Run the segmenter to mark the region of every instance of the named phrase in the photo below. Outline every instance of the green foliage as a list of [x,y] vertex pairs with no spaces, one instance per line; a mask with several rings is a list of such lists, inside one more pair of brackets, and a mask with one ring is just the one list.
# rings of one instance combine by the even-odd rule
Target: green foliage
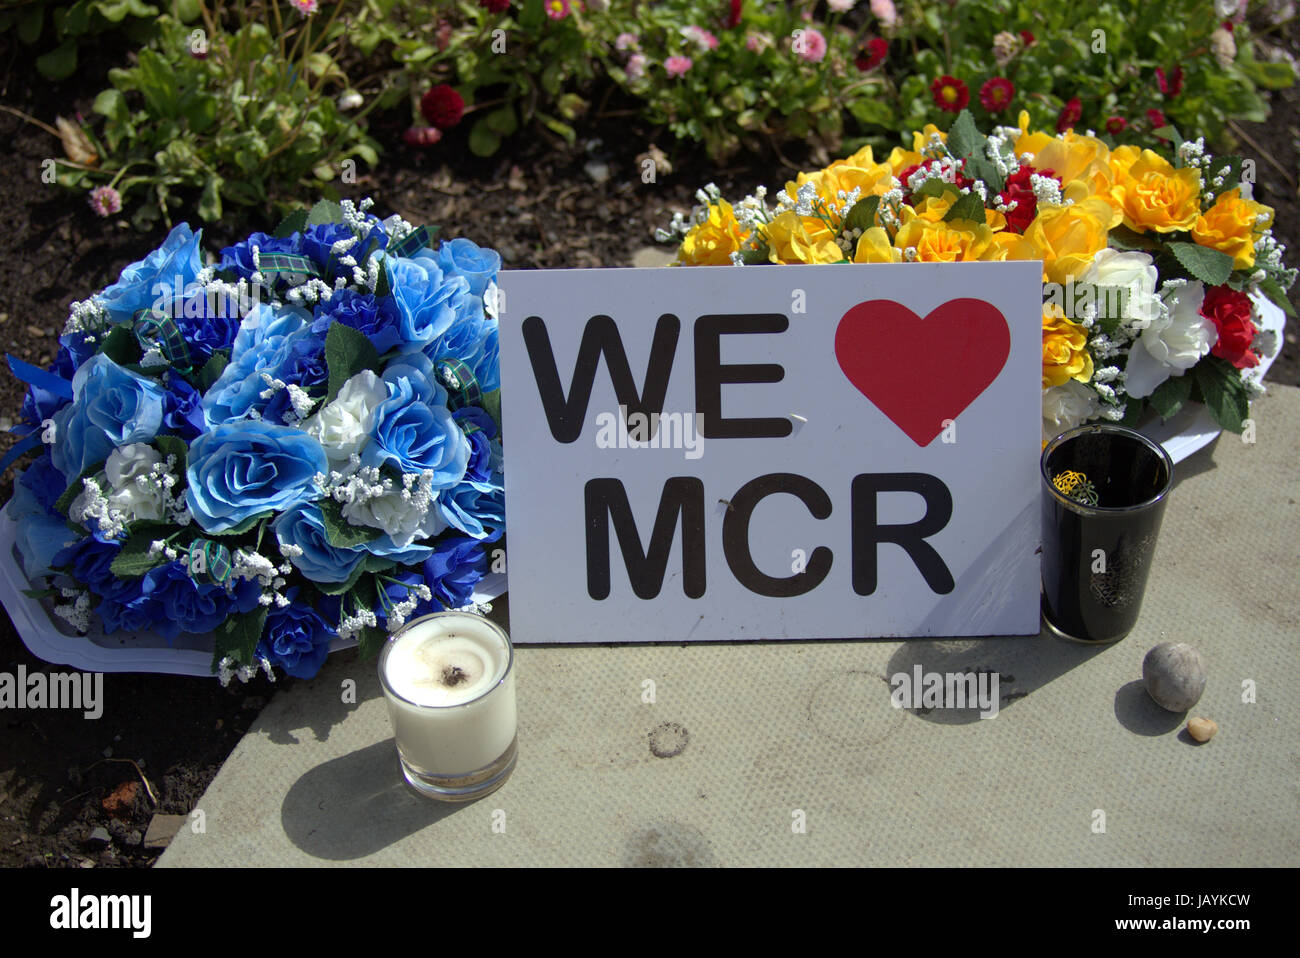
[[[133,44],[145,42],[152,34],[161,9],[142,0],[77,0],[71,4],[44,0],[20,0],[14,3],[6,2],[0,13],[0,34],[13,29],[21,42],[39,52],[36,62],[38,72],[48,80],[64,80],[77,71],[79,51],[83,45],[103,43],[113,34]],[[192,22],[199,16],[200,0],[160,0],[181,22]]]
[[197,213],[208,222],[220,218],[225,206],[287,206],[304,191],[319,193],[329,189],[328,182],[355,168],[357,161],[376,163],[378,148],[360,124],[365,110],[349,115],[335,102],[339,92],[352,89],[335,58],[346,34],[340,13],[351,5],[345,0],[304,19],[286,6],[273,1],[226,10],[220,2],[205,9],[204,29],[194,29],[169,15],[158,17],[156,37],[136,55],[134,65],[109,71],[111,86],[96,97],[93,110],[103,121],[93,133],[102,156],[99,171],[79,170],[65,182],[84,189],[108,179],[127,202],[133,194],[145,194],[153,203],[135,208],[137,222],[145,223],[181,204],[178,190],[197,193]]

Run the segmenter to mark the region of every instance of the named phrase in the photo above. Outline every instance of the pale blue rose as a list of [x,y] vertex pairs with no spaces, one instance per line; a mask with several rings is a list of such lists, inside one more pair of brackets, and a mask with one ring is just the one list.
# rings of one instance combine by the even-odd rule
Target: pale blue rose
[[221,532],[239,524],[246,518],[269,510],[282,511],[317,498],[319,491],[314,477],[329,470],[324,448],[316,439],[302,430],[255,420],[220,424],[195,440],[189,449],[187,502],[198,524],[209,533]]
[[[99,294],[97,299],[107,310],[114,323],[129,322],[139,310],[150,308],[161,298],[164,309],[170,303],[178,284],[182,290],[194,281],[201,267],[200,246],[202,231],[194,234],[186,223],[174,227],[162,245],[143,260],[131,264],[123,270],[118,281]],[[159,285],[163,286],[162,292],[154,288]]]
[[432,251],[424,248],[411,257],[385,258],[384,263],[390,285],[392,298],[396,305],[400,316],[399,328],[403,351],[420,351],[443,334],[472,307],[468,281],[462,277],[445,275]]
[[114,448],[133,443],[149,443],[157,436],[163,421],[167,392],[157,381],[136,374],[118,365],[103,354],[97,354],[79,368],[73,378],[74,401],[58,411],[54,418],[57,428],[56,441],[51,450],[51,459],[56,467],[71,483],[87,468],[103,462]]
[[80,538],[79,534],[71,530],[64,516],[49,512],[28,487],[18,482],[14,487],[14,493],[8,505],[8,515],[16,522],[15,543],[22,558],[24,571],[29,578],[52,574],[53,560],[63,549]]
[[426,469],[432,470],[434,490],[456,485],[464,477],[470,454],[470,444],[446,407],[447,392],[435,379],[433,363],[422,353],[404,355],[390,363],[382,376],[390,396],[376,408],[370,442],[362,454],[363,464],[377,467],[391,462],[401,473],[419,473]]
[[268,402],[259,397],[268,387],[261,377],[264,372],[276,378],[284,365],[295,355],[295,344],[304,337],[315,337],[310,328],[311,316],[305,309],[285,306],[273,307],[259,303],[243,320],[233,342],[229,364],[203,397],[204,417],[209,426],[244,419],[254,407],[260,411]]
[[302,550],[302,554],[289,557],[291,562],[306,578],[319,583],[331,583],[346,582],[367,554],[363,549],[341,548],[329,544],[320,507],[314,503],[306,503],[295,507],[277,516],[271,525],[281,545],[296,546]]
[[494,279],[502,264],[501,257],[493,250],[479,247],[469,239],[458,238],[442,244],[438,250],[438,262],[446,273],[463,277],[468,281],[471,294],[481,298],[488,286]]

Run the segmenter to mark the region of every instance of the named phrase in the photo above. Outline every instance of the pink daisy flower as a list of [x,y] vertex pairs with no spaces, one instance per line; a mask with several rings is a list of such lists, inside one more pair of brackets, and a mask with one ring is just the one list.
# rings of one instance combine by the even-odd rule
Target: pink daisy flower
[[122,207],[122,203],[120,195],[113,187],[104,185],[93,188],[90,192],[88,200],[90,206],[98,216],[106,218],[120,211]]
[[823,35],[816,29],[810,27],[797,31],[797,37],[793,45],[794,51],[806,61],[814,63],[820,62],[824,57],[827,51],[827,43]]
[[667,58],[663,63],[669,77],[680,77],[690,70],[693,65],[693,61],[688,57],[675,55]]

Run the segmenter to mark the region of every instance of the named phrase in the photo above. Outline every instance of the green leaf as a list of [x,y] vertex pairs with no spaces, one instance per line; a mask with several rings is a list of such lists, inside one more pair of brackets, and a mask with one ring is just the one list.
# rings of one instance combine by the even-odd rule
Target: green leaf
[[471,152],[480,157],[487,157],[496,153],[501,144],[500,136],[492,130],[487,117],[483,117],[476,122],[471,130],[468,142]]
[[1190,397],[1192,388],[1192,377],[1186,374],[1177,376],[1172,375],[1153,391],[1149,398],[1150,404],[1164,421],[1172,418]]
[[184,439],[176,436],[160,435],[155,438],[154,445],[165,459],[170,456],[176,456],[176,469],[183,485],[187,466],[188,447]]
[[338,203],[330,200],[321,200],[313,206],[307,216],[306,225],[319,225],[343,222],[342,206]]
[[960,196],[949,209],[944,218],[945,222],[956,220],[971,221],[981,225],[986,223],[986,212],[983,202],[978,194],[973,191]]
[[75,72],[77,64],[77,41],[69,39],[48,53],[36,59],[37,70],[44,77],[51,80],[61,80],[71,76]]
[[341,504],[330,498],[321,500],[320,504],[326,536],[329,544],[337,548],[353,549],[377,538],[382,534],[380,530],[374,527],[352,524],[343,516]]
[[1290,317],[1297,318],[1297,313],[1286,292],[1277,280],[1270,277],[1264,279],[1258,284],[1261,291]]
[[127,324],[120,324],[114,326],[105,338],[100,351],[118,365],[125,366],[139,361],[141,354],[138,343],[133,333]]
[[576,142],[576,132],[574,128],[557,119],[541,113],[536,113],[536,118],[548,129],[560,136],[571,146]]
[[1158,244],[1147,236],[1132,230],[1121,224],[1112,228],[1108,235],[1108,244],[1122,251],[1145,251],[1155,249]]
[[93,478],[100,472],[103,464],[99,463],[88,467],[74,480],[69,484],[56,502],[55,507],[58,512],[66,516],[73,501],[83,490],[83,480],[87,478]]
[[480,403],[481,407],[490,415],[498,430],[498,436],[500,436],[502,427],[500,390],[496,389],[484,395]]
[[1222,428],[1238,434],[1242,433],[1244,420],[1249,417],[1249,399],[1238,372],[1230,363],[1218,357],[1208,357],[1195,366],[1193,370],[1205,404],[1214,419]]
[[221,349],[213,352],[206,363],[199,371],[197,375],[197,385],[201,393],[206,393],[217,381],[229,362],[228,350]]
[[132,531],[111,564],[110,572],[119,578],[139,578],[152,569],[167,562],[166,556],[161,553],[149,555],[152,542],[163,537],[152,529],[141,532]]
[[22,594],[34,599],[57,598],[62,596],[61,589],[53,588],[40,589],[31,588],[22,590]]
[[228,655],[243,665],[251,665],[257,645],[263,635],[270,607],[259,605],[249,613],[234,615],[226,619],[216,631],[212,664],[212,672],[217,672],[220,661]]
[[366,625],[358,636],[358,649],[360,656],[363,660],[373,659],[379,654],[388,638],[388,634],[382,629]]
[[913,202],[926,198],[939,198],[948,190],[956,191],[956,187],[943,181],[936,176],[925,181],[920,188],[913,193]]
[[271,518],[274,514],[274,510],[267,510],[248,517],[228,529],[209,533],[210,535],[229,536],[242,535],[264,520]]
[[216,222],[222,217],[221,190],[223,179],[215,174],[210,174],[206,179],[197,208],[200,217],[209,222]]
[[983,156],[987,138],[977,128],[973,116],[968,109],[963,109],[948,130],[946,141],[949,151],[959,158],[964,159],[974,156]]
[[18,23],[17,33],[22,42],[29,45],[34,44],[41,34],[44,20],[45,4],[37,3],[31,6],[22,16]]
[[513,107],[508,104],[488,114],[483,118],[483,122],[494,132],[503,137],[509,136],[516,131],[518,124]]
[[1223,252],[1189,242],[1172,242],[1167,244],[1167,248],[1194,279],[1198,279],[1210,286],[1220,286],[1227,281],[1231,273],[1233,265],[1233,258]]
[[876,217],[880,203],[880,195],[870,195],[857,201],[844,219],[843,230],[859,229],[864,232],[876,226]]
[[346,382],[353,376],[364,370],[378,371],[380,357],[372,342],[364,333],[340,323],[333,323],[329,328],[326,337],[325,351],[329,380],[326,402],[332,401]]
[[292,212],[283,218],[273,234],[275,238],[289,238],[292,234],[304,232],[308,224],[309,210],[304,208]]
[[115,88],[108,88],[98,94],[93,104],[94,112],[118,122],[125,122],[129,117],[129,112],[124,95]]

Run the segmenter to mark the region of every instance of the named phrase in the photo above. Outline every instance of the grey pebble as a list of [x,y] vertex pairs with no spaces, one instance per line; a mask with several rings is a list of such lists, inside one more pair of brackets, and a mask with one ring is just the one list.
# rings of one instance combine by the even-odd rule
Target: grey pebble
[[1162,643],[1149,650],[1143,661],[1143,681],[1150,696],[1159,705],[1167,710],[1178,713],[1186,712],[1198,702],[1206,686],[1207,677],[1204,664],[1198,652],[1191,646],[1185,643]]

